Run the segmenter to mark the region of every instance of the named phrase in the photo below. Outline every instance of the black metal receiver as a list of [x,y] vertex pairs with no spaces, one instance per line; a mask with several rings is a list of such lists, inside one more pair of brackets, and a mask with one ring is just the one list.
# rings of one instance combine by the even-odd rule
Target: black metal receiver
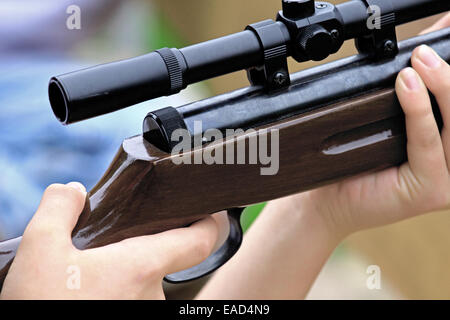
[[[163,151],[170,152],[177,142],[171,141],[172,133],[178,129],[187,129],[194,137],[194,121],[202,121],[203,131],[210,129],[245,129],[270,123],[349,97],[380,88],[393,85],[397,73],[409,64],[411,51],[418,45],[424,43],[433,47],[445,60],[449,62],[450,28],[428,35],[408,40],[398,45],[395,29],[398,25],[450,10],[450,0],[353,0],[335,6],[329,3],[310,0],[283,0],[283,10],[279,12],[276,21],[267,20],[248,26],[245,31],[181,49],[165,48],[137,58],[106,64],[52,78],[49,85],[49,98],[56,117],[65,125],[115,111],[154,98],[177,93],[190,84],[240,70],[247,70],[251,87],[177,108],[168,107],[149,113],[144,120],[143,133],[146,140]],[[230,225],[230,235],[224,246],[199,266],[165,277],[168,282],[181,282],[197,278],[213,271],[226,262],[237,250],[242,240],[239,218],[242,209],[230,209],[229,213]],[[354,38],[360,55],[301,72],[290,77],[286,59],[291,56],[298,62],[313,60],[322,60],[340,49],[344,41]],[[349,83],[341,79],[353,79]]]

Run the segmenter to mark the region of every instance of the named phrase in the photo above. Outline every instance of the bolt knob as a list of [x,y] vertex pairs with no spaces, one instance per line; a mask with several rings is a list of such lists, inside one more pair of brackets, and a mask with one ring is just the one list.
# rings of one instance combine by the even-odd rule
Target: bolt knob
[[298,19],[307,17],[312,16],[315,12],[315,0],[283,0],[282,4],[283,14],[286,18],[293,19]]
[[299,40],[299,44],[304,54],[310,59],[316,61],[320,61],[324,59],[329,56],[332,51],[333,45],[333,39],[331,34],[326,29],[319,25],[313,25],[306,28],[300,35]]

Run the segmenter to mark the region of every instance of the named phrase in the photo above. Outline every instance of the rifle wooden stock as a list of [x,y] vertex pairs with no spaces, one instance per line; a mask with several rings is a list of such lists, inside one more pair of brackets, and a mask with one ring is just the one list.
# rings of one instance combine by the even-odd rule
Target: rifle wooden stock
[[[391,62],[373,64],[365,59],[352,59],[326,67],[293,76],[299,83],[288,89],[297,90],[295,95],[288,99],[273,95],[266,99],[254,88],[212,99],[212,105],[218,104],[221,109],[213,114],[220,117],[229,103],[234,103],[228,111],[234,120],[242,115],[238,108],[244,109],[249,104],[258,111],[261,103],[274,114],[264,118],[273,122],[262,126],[254,125],[253,129],[279,129],[279,172],[274,176],[260,174],[261,165],[186,164],[176,165],[171,154],[165,153],[149,143],[140,135],[125,140],[109,168],[98,184],[89,192],[85,207],[73,234],[74,245],[81,249],[97,247],[132,237],[156,233],[185,226],[210,214],[228,209],[241,207],[274,199],[308,190],[365,172],[379,170],[400,164],[407,160],[404,116],[392,87],[396,74],[409,63],[410,52],[421,43],[428,43],[449,62],[449,28],[436,33],[407,41],[401,47],[400,54]],[[2,285],[20,242],[19,238],[0,243],[0,288]],[[269,108],[272,104],[290,102],[288,106],[296,110],[309,98],[306,91],[317,98],[306,110],[310,111],[284,118],[277,118],[277,104]],[[209,148],[237,147],[238,141],[246,140],[247,156],[250,133],[231,139],[215,142],[190,152],[191,158]],[[322,83],[326,94],[330,95],[328,102],[323,104],[323,96],[315,91],[314,78],[325,79]],[[348,82],[344,92],[336,85],[337,94],[330,88],[335,79]],[[369,77],[381,66],[387,68],[385,76],[380,70],[375,80]],[[434,104],[435,118],[441,126],[439,108]],[[364,70],[362,77],[345,78],[345,74],[350,77],[359,70]],[[355,79],[365,80],[372,84],[359,86]],[[342,74],[337,77],[329,77],[334,71]],[[208,108],[207,101],[196,105]],[[367,64],[371,66],[366,69],[359,69]],[[335,97],[343,97],[335,104]],[[299,89],[308,86],[304,93]],[[238,106],[235,101],[243,99]],[[367,90],[368,94],[358,95]]]
[[[279,173],[272,176],[261,176],[259,165],[238,165],[174,164],[171,155],[163,152],[148,143],[140,135],[124,141],[111,165],[99,183],[90,191],[88,200],[73,235],[74,244],[80,249],[98,247],[132,237],[154,233],[185,226],[210,214],[229,208],[245,206],[282,197],[311,189],[358,174],[401,164],[406,160],[405,133],[403,114],[393,89],[385,89],[352,100],[335,104],[263,127],[279,130]],[[0,282],[3,282],[20,240],[0,243]],[[206,147],[222,147],[226,144],[237,144],[238,139],[248,139],[248,134],[229,140],[214,143],[201,149],[193,150],[192,154],[204,151]]]

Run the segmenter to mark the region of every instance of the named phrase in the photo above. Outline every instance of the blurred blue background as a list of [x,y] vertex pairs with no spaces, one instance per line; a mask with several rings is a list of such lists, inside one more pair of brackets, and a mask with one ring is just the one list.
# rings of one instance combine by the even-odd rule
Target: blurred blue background
[[[160,47],[178,44],[175,35],[148,1],[125,1],[105,0],[89,1],[43,0],[1,0],[0,8],[0,171],[0,240],[21,235],[26,225],[38,206],[43,191],[50,183],[67,183],[71,181],[80,181],[90,190],[100,178],[124,139],[140,133],[142,120],[149,111],[171,105],[176,106],[200,97],[202,90],[200,86],[193,87],[182,94],[169,98],[162,98],[111,114],[65,127],[60,124],[53,115],[48,100],[47,87],[50,77],[96,64],[143,54]],[[66,10],[73,3],[81,8],[81,29],[70,30],[65,23],[70,15]],[[169,43],[160,43],[162,38]]]

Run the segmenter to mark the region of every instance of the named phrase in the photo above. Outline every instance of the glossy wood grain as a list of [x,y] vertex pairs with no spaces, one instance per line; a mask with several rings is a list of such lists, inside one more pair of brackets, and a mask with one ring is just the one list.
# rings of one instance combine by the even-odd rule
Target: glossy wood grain
[[[89,199],[73,235],[74,244],[81,249],[101,246],[128,238],[147,234],[151,234],[187,225],[209,214],[229,208],[240,207],[274,199],[314,188],[361,173],[381,169],[400,164],[406,160],[404,119],[393,89],[388,89],[333,105],[270,125],[264,128],[279,130],[280,143],[279,156],[280,163],[278,175],[266,176],[260,174],[261,165],[214,165],[174,164],[171,155],[162,152],[148,143],[140,135],[124,141],[109,169],[94,189],[89,192]],[[12,255],[4,253],[12,248],[0,244],[0,277],[6,274]],[[205,151],[205,148],[221,148],[227,145],[235,147],[239,139],[247,140],[249,136],[243,135],[234,139],[216,143],[191,152],[191,156]]]

